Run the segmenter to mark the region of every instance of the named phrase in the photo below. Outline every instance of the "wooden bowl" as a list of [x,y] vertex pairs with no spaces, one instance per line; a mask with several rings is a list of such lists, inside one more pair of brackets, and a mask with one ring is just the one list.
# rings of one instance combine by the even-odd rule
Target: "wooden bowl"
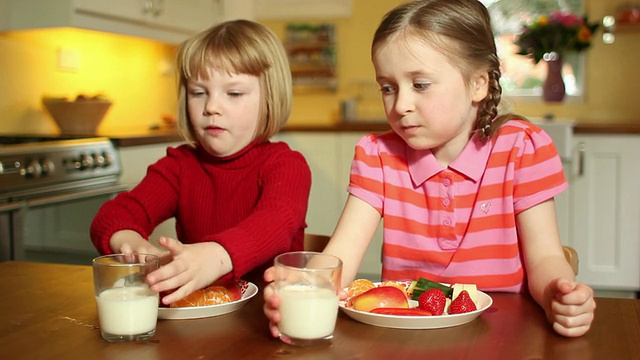
[[44,97],[42,100],[43,105],[60,129],[62,134],[91,135],[95,135],[98,127],[112,104],[112,102],[103,98],[84,98],[73,101],[66,98],[58,98]]

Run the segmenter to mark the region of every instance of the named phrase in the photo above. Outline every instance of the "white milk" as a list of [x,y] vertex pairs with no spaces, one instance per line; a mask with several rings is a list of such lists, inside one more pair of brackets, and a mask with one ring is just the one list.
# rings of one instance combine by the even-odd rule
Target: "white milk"
[[158,294],[145,287],[123,287],[105,290],[96,298],[101,330],[106,333],[114,335],[134,335],[147,333],[156,327],[158,311]]
[[279,324],[280,331],[287,336],[300,339],[318,339],[331,335],[335,327],[338,311],[338,295],[331,289],[302,285],[294,284],[285,286],[277,291],[280,299],[280,308],[281,320]]

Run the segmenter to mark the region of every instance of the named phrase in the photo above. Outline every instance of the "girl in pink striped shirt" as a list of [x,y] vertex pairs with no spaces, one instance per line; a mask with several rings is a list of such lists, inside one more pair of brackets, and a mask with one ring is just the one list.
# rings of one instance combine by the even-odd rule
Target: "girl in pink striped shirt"
[[[402,280],[424,278],[447,283],[475,283],[482,290],[518,292],[528,290],[545,312],[555,331],[571,338],[587,332],[593,319],[595,306],[592,288],[578,282],[564,256],[556,221],[554,197],[567,188],[560,159],[550,137],[536,126],[514,115],[497,115],[502,90],[499,81],[501,74],[488,12],[478,0],[420,0],[401,5],[387,14],[376,31],[372,46],[372,59],[391,133],[366,136],[359,141],[352,165],[348,199],[336,229],[325,251],[343,259],[343,284],[349,284],[355,277],[364,254],[380,222],[384,218],[384,235],[382,280]],[[265,313],[271,321],[272,334],[276,335],[279,317],[272,288],[265,290]],[[264,279],[273,279],[268,270]]]

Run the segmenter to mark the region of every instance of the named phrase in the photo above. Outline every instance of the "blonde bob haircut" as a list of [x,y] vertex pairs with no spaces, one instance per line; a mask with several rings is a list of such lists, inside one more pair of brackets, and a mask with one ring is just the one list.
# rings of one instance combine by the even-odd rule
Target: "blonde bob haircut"
[[292,91],[291,73],[286,53],[280,40],[272,31],[260,24],[246,20],[235,20],[221,23],[192,37],[181,44],[178,49],[177,64],[179,94],[178,101],[178,127],[183,138],[193,144],[197,141],[187,110],[187,83],[193,79],[208,79],[208,69],[212,68],[232,74],[244,74],[259,77],[261,95],[258,126],[253,138],[262,141],[266,141],[278,132],[286,122],[290,114]]

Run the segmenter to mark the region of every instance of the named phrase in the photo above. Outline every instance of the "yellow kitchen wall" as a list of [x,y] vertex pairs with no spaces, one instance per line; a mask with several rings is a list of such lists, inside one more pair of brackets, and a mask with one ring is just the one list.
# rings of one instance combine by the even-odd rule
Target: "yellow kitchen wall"
[[[176,91],[174,69],[175,46],[137,38],[75,29],[60,28],[56,29],[0,32],[0,133],[58,133],[58,129],[41,105],[41,96],[61,96],[73,98],[79,94],[95,95],[101,94],[112,100],[113,104],[98,129],[98,133],[121,133],[146,131],[150,126],[161,124],[161,117],[165,114],[174,115],[176,106]],[[71,65],[77,64],[77,70],[70,70],[58,67],[58,58],[61,50]]]
[[[640,28],[634,33],[617,34],[615,44],[607,45],[601,41],[602,28],[596,35],[591,49],[586,52],[586,93],[582,102],[565,101],[559,104],[545,104],[539,98],[523,101],[506,98],[504,102],[510,111],[532,117],[539,117],[549,114],[562,118],[572,118],[581,123],[640,123],[640,65]],[[336,93],[296,94],[290,124],[330,124],[340,121],[339,108],[340,101],[357,95],[359,85],[366,83],[364,100],[368,109],[364,117],[371,117],[377,113],[381,119],[384,113],[375,94],[370,85],[374,78],[373,68],[370,61],[370,44],[374,31],[383,15],[396,5],[405,2],[401,0],[353,0],[353,10],[351,18],[327,20],[336,25],[339,87]],[[585,7],[591,21],[597,21],[606,15],[612,15],[617,7],[627,3],[627,0],[585,0]],[[323,22],[315,19],[292,19],[288,21],[261,21],[284,38],[285,29],[288,22],[303,22],[316,23]]]
[[[115,102],[97,131],[104,134],[145,131],[151,126],[161,124],[162,115],[175,113],[174,46],[137,38],[72,29],[53,29],[9,32],[0,32],[0,133],[50,133],[58,131],[56,125],[43,110],[40,101],[43,95],[72,97],[80,93],[93,94],[102,93]],[[600,29],[591,49],[586,52],[586,94],[583,102],[576,103],[569,101],[553,105],[545,104],[539,99],[523,102],[506,100],[512,111],[528,116],[537,117],[551,113],[561,118],[573,118],[582,123],[640,123],[640,53],[640,31],[617,35],[614,45],[605,45],[600,39]],[[370,42],[376,27],[385,12],[405,0],[353,0],[352,17],[326,20],[336,25],[338,91],[326,93],[295,93],[290,125],[331,125],[340,121],[340,101],[357,96],[361,98],[360,116],[369,120],[383,121],[384,116],[374,81],[374,74],[370,59]],[[586,0],[588,15],[593,20],[612,14],[618,6],[625,4],[628,0]],[[79,60],[79,70],[71,71],[57,68],[59,49],[69,50]],[[291,22],[321,23],[321,20],[300,18],[287,21],[260,21],[276,32],[284,41],[286,25]]]

